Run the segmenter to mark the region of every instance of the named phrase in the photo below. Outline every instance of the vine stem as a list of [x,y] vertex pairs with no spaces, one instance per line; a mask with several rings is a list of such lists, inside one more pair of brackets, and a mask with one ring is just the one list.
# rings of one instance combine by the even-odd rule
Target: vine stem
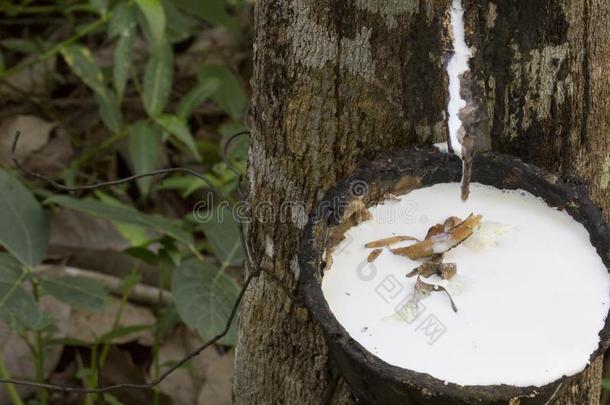
[[[35,358],[36,364],[36,380],[40,383],[45,383],[45,372],[44,365],[45,357],[43,341],[42,331],[38,330],[35,333],[35,348],[36,354]],[[39,394],[39,398],[41,405],[46,405],[48,401],[48,391],[44,388],[40,386]],[[40,301],[40,295],[38,285],[35,281],[32,280],[32,291],[35,299],[38,304]],[[33,270],[28,268],[28,273],[31,274]]]
[[[9,396],[13,404],[14,405],[24,405],[24,404],[15,387],[13,384],[6,384],[6,388]],[[11,379],[11,376],[6,366],[3,355],[0,355],[0,376],[5,379]]]

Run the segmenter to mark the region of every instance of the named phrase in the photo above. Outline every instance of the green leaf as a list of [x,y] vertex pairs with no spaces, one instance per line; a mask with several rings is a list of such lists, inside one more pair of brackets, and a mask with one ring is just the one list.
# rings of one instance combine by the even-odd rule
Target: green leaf
[[137,270],[134,268],[131,272],[126,275],[121,282],[120,287],[121,295],[124,297],[129,297],[134,287],[141,281],[141,277]]
[[108,1],[106,0],[89,0],[89,2],[98,13],[103,16],[107,14],[108,8]]
[[128,1],[126,2],[121,2],[115,6],[108,27],[108,35],[109,39],[121,36],[126,30],[134,29],[137,23],[136,12],[133,3]]
[[61,53],[67,63],[75,74],[90,88],[97,94],[103,97],[106,95],[107,90],[104,84],[104,78],[101,70],[96,63],[89,49],[81,45],[73,44],[62,48]]
[[132,207],[124,205],[109,205],[91,198],[76,199],[61,195],[48,198],[45,203],[53,203],[58,204],[64,207],[87,213],[94,216],[112,221],[145,227],[170,236],[187,245],[193,245],[193,240],[191,234],[178,227],[175,223],[158,215],[149,215],[141,213]]
[[175,115],[165,114],[155,118],[155,121],[165,130],[175,137],[189,149],[198,160],[201,160],[201,156],[191,133],[187,125],[186,120],[182,119]]
[[176,115],[183,119],[187,119],[194,110],[217,91],[220,86],[220,81],[215,78],[203,78],[202,81],[189,91],[181,100],[177,108]]
[[38,41],[29,39],[17,38],[8,38],[1,41],[0,42],[1,45],[12,51],[27,54],[29,54],[41,52],[41,45]]
[[214,25],[222,25],[234,31],[238,29],[238,26],[235,20],[227,11],[225,5],[225,0],[175,0],[176,5],[185,11],[195,15],[205,20]]
[[210,212],[208,221],[200,225],[207,239],[213,247],[215,254],[221,262],[223,269],[229,266],[234,266],[241,265],[244,259],[244,255],[241,243],[239,227],[230,208],[222,208],[217,208]]
[[[121,235],[129,242],[131,246],[143,246],[151,242],[151,238],[149,234],[148,236],[146,227],[117,221],[112,221]],[[127,206],[118,200],[103,192],[96,189],[95,195],[101,203],[120,208],[126,207],[130,208],[132,207]]]
[[28,189],[6,171],[0,169],[0,244],[12,253],[21,262],[32,267],[41,262],[47,248],[49,233],[47,219],[41,206]]
[[213,96],[213,98],[232,118],[237,119],[242,117],[246,108],[247,102],[247,97],[237,76],[225,66],[221,65],[203,65],[197,74],[200,82],[214,78],[220,80],[220,86]]
[[89,49],[81,45],[73,44],[62,48],[61,52],[64,58],[73,71],[95,94],[95,99],[99,106],[100,115],[107,128],[114,132],[119,132],[121,127],[122,119],[118,101],[114,93],[105,86],[104,79],[101,69],[97,65]]
[[45,346],[58,346],[56,345],[65,346],[71,346],[84,347],[91,348],[91,343],[87,341],[76,338],[72,338],[68,337],[64,338],[59,338],[53,337],[45,341]]
[[[206,341],[223,331],[235,302],[239,294],[239,289],[235,281],[222,272],[217,271],[209,262],[202,262],[195,259],[189,259],[181,264],[172,275],[172,291],[177,311],[183,321],[190,327],[196,329]],[[230,329],[228,334],[219,341],[226,345],[234,345],[236,341],[235,323]]]
[[89,278],[78,276],[40,276],[39,280],[44,291],[61,301],[73,306],[83,309],[93,311],[98,311],[103,309],[106,301],[107,293],[104,287],[97,281]]
[[144,15],[146,20],[148,29],[152,37],[154,48],[161,48],[165,43],[165,32],[166,22],[164,10],[159,0],[135,0],[140,9]]
[[174,43],[182,41],[193,35],[199,27],[199,22],[194,18],[187,16],[178,9],[174,3],[174,0],[162,0],[162,3],[166,17],[167,23],[167,30],[166,34],[169,42]]
[[129,247],[122,252],[136,259],[140,260],[149,265],[154,266],[158,265],[159,261],[158,256],[147,248],[143,247]]
[[[129,154],[136,174],[140,174],[154,170],[157,164],[159,148],[161,140],[161,134],[157,127],[149,125],[146,121],[139,121],[131,127],[129,138]],[[143,195],[146,196],[149,194],[152,182],[152,177],[137,179],[137,183]]]
[[106,333],[97,339],[100,343],[112,342],[115,339],[135,333],[149,329],[154,325],[130,325],[126,326],[119,326],[110,331],[111,332]]
[[135,36],[135,29],[133,27],[122,32],[114,50],[113,79],[114,87],[119,99],[122,100],[125,88],[129,75],[129,69],[131,62],[132,48]]
[[[210,186],[202,180],[189,176],[176,176],[165,179],[156,189],[159,190],[178,190],[182,198],[188,198],[193,192]],[[218,185],[215,179],[207,174],[201,174],[215,186]]]
[[0,252],[0,318],[7,320],[14,320],[28,329],[37,329],[43,322],[45,318],[43,313],[39,308],[33,296],[24,289],[21,285],[25,278],[26,274],[21,267],[20,263],[8,254]]
[[99,94],[95,94],[94,97],[98,105],[101,119],[105,126],[114,133],[116,133],[120,131],[122,123],[122,115],[119,103],[114,93],[114,92],[108,90],[103,95]]
[[[227,151],[227,157],[234,165],[238,162],[243,162],[247,161],[250,140],[248,136],[241,136],[231,142],[230,148]],[[242,123],[236,122],[227,122],[220,126],[218,130],[224,139],[225,140],[231,136],[240,132],[247,131],[247,128]]]
[[610,379],[606,378],[605,377],[602,381],[602,388],[605,390],[610,391]]
[[124,403],[120,401],[117,397],[111,394],[106,392],[107,393],[103,393],[103,396],[104,402],[108,403],[110,405],[125,405]]
[[148,61],[143,82],[144,87],[143,91],[144,105],[147,112],[150,116],[157,116],[162,112],[166,105],[170,95],[173,78],[173,52],[170,46],[166,45],[156,50],[152,55]]
[[155,325],[155,333],[160,339],[164,339],[174,328],[180,321],[180,318],[178,314],[174,305],[169,305],[160,309],[160,315]]

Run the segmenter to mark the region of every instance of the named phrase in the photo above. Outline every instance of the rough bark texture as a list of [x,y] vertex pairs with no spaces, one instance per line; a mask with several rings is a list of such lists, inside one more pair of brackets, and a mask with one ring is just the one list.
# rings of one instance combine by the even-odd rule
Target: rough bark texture
[[[587,181],[593,201],[603,209],[606,221],[610,221],[610,199],[607,191],[610,181],[610,74],[610,3],[605,0],[571,0],[499,1],[467,0],[468,42],[477,48],[471,63],[480,86],[485,90],[485,103],[490,121],[492,149],[518,156],[524,160],[558,173],[580,176]],[[598,404],[601,390],[602,359],[598,358],[556,403],[561,404]]]
[[[380,150],[446,139],[447,78],[442,66],[447,59],[447,12],[450,1],[340,0],[257,0],[255,14],[256,24],[253,116],[254,120],[250,165],[250,197],[254,217],[250,237],[261,265],[278,275],[289,288],[294,288],[299,271],[297,259],[298,243],[309,209],[331,184],[350,173],[361,159],[371,158]],[[610,126],[610,80],[606,69],[610,62],[610,4],[605,0],[506,0],[500,1],[466,0],[468,40],[476,49],[472,65],[475,79],[481,88],[490,122],[492,148],[561,173],[576,173],[589,181],[592,197],[610,220],[610,200],[605,196],[610,180],[610,139],[606,134]],[[334,371],[318,329],[304,309],[284,294],[273,281],[263,275],[248,291],[241,312],[241,323],[237,350],[234,398],[236,404],[320,404],[333,384]],[[598,404],[601,367],[600,359],[584,372],[578,384],[568,388],[560,404]],[[352,403],[344,385],[339,383],[331,403]]]

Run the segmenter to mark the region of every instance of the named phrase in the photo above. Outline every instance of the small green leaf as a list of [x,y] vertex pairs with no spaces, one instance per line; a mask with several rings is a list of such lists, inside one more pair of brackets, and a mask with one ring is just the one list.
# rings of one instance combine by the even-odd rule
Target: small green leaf
[[122,123],[122,115],[119,103],[113,91],[107,90],[103,95],[95,94],[94,97],[97,103],[102,121],[107,128],[114,133],[116,133],[120,131]]
[[225,0],[174,0],[177,6],[188,12],[197,16],[205,20],[214,25],[223,25],[232,30],[237,30],[238,26],[235,20],[227,11],[225,5]]
[[75,44],[67,46],[61,50],[62,55],[72,70],[95,94],[95,99],[99,106],[100,115],[107,128],[114,132],[119,132],[121,127],[122,119],[118,101],[114,93],[106,87],[101,69],[97,65],[89,49],[81,45]]
[[153,325],[129,325],[127,326],[119,326],[107,333],[98,338],[98,342],[102,343],[111,342],[115,339],[135,333],[150,329]]
[[19,262],[6,253],[0,253],[0,318],[7,320],[14,320],[28,329],[37,329],[43,322],[45,318],[33,296],[24,289],[21,285],[25,278],[26,274],[21,267]]
[[232,118],[237,119],[242,117],[246,108],[247,102],[247,98],[245,93],[239,80],[235,74],[225,66],[221,65],[203,65],[198,73],[199,81],[202,82],[215,78],[220,81],[220,86],[212,97]]
[[[231,142],[230,148],[227,151],[227,158],[235,164],[238,162],[246,162],[248,157],[248,153],[250,140],[248,136],[241,136]],[[222,136],[224,140],[235,134],[248,130],[242,123],[236,122],[228,122],[220,126],[218,130]]]
[[121,281],[120,289],[122,297],[128,297],[131,293],[134,287],[141,281],[141,275],[134,269],[124,277]]
[[41,52],[41,44],[37,41],[29,39],[17,38],[8,38],[1,41],[0,40],[0,44],[6,48],[12,51],[27,54],[29,54]]
[[183,119],[187,119],[194,110],[217,91],[220,86],[220,81],[215,78],[203,78],[202,81],[189,91],[181,100],[177,108],[176,115]]
[[89,49],[81,45],[73,44],[62,48],[61,53],[67,63],[75,74],[90,88],[97,94],[101,96],[105,96],[107,90],[104,84],[104,78],[101,70],[96,63]]
[[108,34],[109,40],[120,36],[127,30],[135,29],[137,23],[136,12],[133,3],[128,1],[129,2],[119,2],[114,8],[108,27]]
[[150,116],[157,116],[162,112],[166,105],[170,95],[173,78],[173,52],[170,46],[166,45],[156,50],[152,55],[148,61],[143,82],[144,87],[143,91],[144,105],[147,112]]
[[228,266],[234,266],[241,265],[244,259],[244,254],[242,248],[239,227],[231,209],[225,208],[216,208],[209,214],[209,221],[201,224],[201,228],[214,250],[215,254],[221,262],[223,269]]
[[114,52],[113,79],[114,87],[119,99],[122,100],[125,88],[129,75],[129,69],[131,62],[132,48],[135,36],[135,28],[132,27],[131,29],[127,29],[120,34],[120,37],[115,47]]
[[106,0],[89,0],[89,2],[98,13],[103,16],[107,14],[108,8],[108,1]]
[[[224,329],[232,309],[239,294],[239,289],[235,281],[222,272],[220,272],[207,262],[202,262],[195,259],[190,259],[183,262],[172,275],[172,291],[177,311],[183,321],[190,327],[196,329],[205,340],[209,340],[219,333]],[[228,333],[219,341],[224,345],[234,345],[236,340],[235,324],[234,322]]]
[[[131,246],[144,246],[151,242],[151,236],[147,234],[147,228],[142,226],[116,221],[112,221],[121,235],[129,242]],[[130,208],[118,200],[101,191],[95,191],[95,195],[101,203],[120,208],[126,207]]]
[[148,30],[150,31],[154,44],[154,48],[159,48],[166,43],[165,36],[166,20],[164,10],[159,0],[135,0],[140,9],[144,15],[147,23]]
[[151,252],[148,248],[142,247],[129,247],[122,252],[136,259],[140,260],[149,265],[154,266],[158,265],[159,261],[159,257],[155,253]]
[[201,160],[201,156],[191,133],[185,120],[175,115],[165,114],[155,118],[156,122],[165,130],[175,137],[189,149],[198,160]]
[[187,16],[178,9],[174,3],[174,0],[162,0],[162,3],[166,17],[167,23],[167,30],[166,34],[169,42],[174,43],[182,41],[193,35],[199,27],[199,22],[194,18]]
[[84,347],[91,348],[91,343],[87,341],[76,338],[69,338],[71,337],[63,338],[59,338],[53,337],[45,341],[45,346],[71,346]]
[[193,240],[191,234],[178,227],[175,223],[158,215],[146,215],[129,206],[123,205],[109,205],[91,198],[77,199],[61,195],[48,198],[45,203],[53,203],[58,204],[64,207],[87,213],[91,215],[113,221],[145,227],[170,236],[187,245],[193,245]]
[[[129,154],[136,174],[140,174],[154,170],[156,167],[158,159],[158,155],[161,139],[161,134],[157,127],[149,125],[146,121],[139,121],[131,127],[129,138]],[[138,179],[137,183],[143,195],[146,196],[149,194],[153,178],[149,177]]]
[[39,279],[44,291],[61,301],[73,306],[87,310],[96,311],[103,309],[106,301],[107,293],[104,287],[98,282],[89,278],[78,276],[60,276],[56,277],[48,276],[41,276]]
[[32,267],[41,262],[47,248],[49,233],[47,219],[40,205],[28,189],[6,171],[0,169],[0,244],[12,253],[21,262]]
[[180,318],[178,314],[174,305],[169,305],[160,309],[160,316],[158,316],[157,321],[155,327],[156,328],[155,333],[160,339],[164,339],[174,328],[180,321]]
[[[156,189],[159,190],[178,190],[182,198],[187,198],[195,191],[209,187],[203,180],[189,176],[173,176],[175,177],[170,177],[164,180],[163,183],[158,185]],[[201,175],[213,184],[216,188],[219,184],[215,180],[215,178],[206,173]]]

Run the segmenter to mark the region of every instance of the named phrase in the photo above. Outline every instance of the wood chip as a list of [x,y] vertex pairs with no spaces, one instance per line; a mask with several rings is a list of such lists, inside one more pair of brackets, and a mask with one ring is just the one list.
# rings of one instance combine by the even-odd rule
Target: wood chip
[[431,260],[429,260],[417,267],[406,276],[410,278],[417,275],[427,278],[435,274],[440,274],[441,267],[442,263],[437,263]]
[[433,237],[434,236],[442,233],[445,232],[445,228],[443,224],[437,224],[431,227],[430,227],[426,235],[425,240],[427,240]]
[[415,260],[431,256],[435,254],[443,253],[458,245],[471,236],[475,228],[479,226],[482,219],[482,215],[475,215],[471,214],[468,218],[456,226],[450,231],[435,235],[428,239],[403,248],[391,249],[392,253],[399,255],[406,256],[413,260]]
[[448,232],[454,228],[458,225],[464,221],[460,218],[455,216],[450,216],[444,223],[444,232]]
[[457,271],[457,267],[455,263],[441,263],[440,266],[440,275],[442,279],[447,280],[451,279],[452,278],[456,275]]
[[428,260],[416,268],[406,275],[406,277],[412,277],[418,275],[427,278],[435,274],[445,279],[442,274],[446,275],[448,279],[454,276],[457,271],[457,266],[453,263],[442,263],[442,254],[435,254]]
[[400,242],[409,240],[414,241],[419,241],[418,239],[413,237],[407,236],[395,236],[386,238],[367,243],[365,246],[367,248],[375,248],[386,247]]
[[423,282],[419,277],[417,281],[416,280],[415,290],[417,294],[421,294],[423,297],[427,297],[431,292],[438,291],[442,291],[446,293],[450,301],[453,311],[456,312],[458,311],[456,306],[450,294],[443,286],[430,284]]
[[382,253],[382,249],[374,249],[368,256],[367,261],[370,263],[377,259],[380,254]]

